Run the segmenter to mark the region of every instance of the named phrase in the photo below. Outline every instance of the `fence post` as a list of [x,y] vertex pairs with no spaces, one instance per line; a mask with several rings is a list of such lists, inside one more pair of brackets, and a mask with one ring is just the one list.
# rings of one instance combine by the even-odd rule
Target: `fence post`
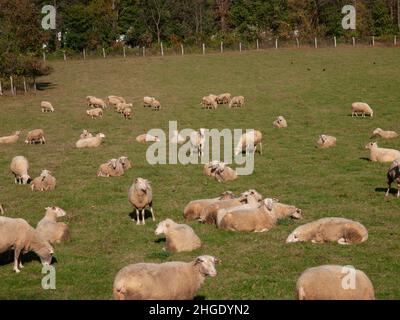
[[256,46],[257,52],[259,49],[259,41],[260,40],[256,39]]
[[220,46],[220,50],[222,54],[224,50],[223,47],[223,42],[221,41]]
[[2,87],[2,83],[0,79],[0,96],[4,95],[3,94]]
[[334,46],[336,49],[337,45],[337,39],[335,35],[334,37]]
[[278,38],[275,38],[275,49],[278,49]]
[[181,54],[184,55],[184,47],[182,43],[181,46]]
[[240,41],[239,46],[239,51],[242,52],[242,44]]
[[86,60],[86,51],[87,50],[83,49],[83,59]]
[[202,44],[203,55],[205,55],[205,43]]
[[24,90],[25,94],[27,91],[26,79],[24,75],[23,80]]
[[397,43],[397,37],[395,34],[394,39],[394,44],[396,47]]
[[314,40],[315,48],[318,48],[318,41],[316,36]]
[[123,49],[123,55],[125,59],[126,57],[126,48],[124,44]]
[[46,59],[46,54],[44,49],[43,51],[43,60],[45,63]]
[[300,48],[300,45],[298,37],[296,37],[296,40],[297,48]]
[[11,94],[14,95],[14,89],[13,82],[13,78],[14,77],[10,76],[10,82],[11,90]]
[[63,51],[64,61],[68,60],[67,59],[65,50]]
[[372,46],[375,46],[375,39],[373,35],[372,38]]
[[146,54],[145,50],[145,46],[143,46],[142,50],[143,48],[143,56],[144,58]]
[[104,46],[102,50],[103,52],[103,58],[106,58],[106,54]]
[[352,37],[352,41],[354,47],[355,45],[355,37]]

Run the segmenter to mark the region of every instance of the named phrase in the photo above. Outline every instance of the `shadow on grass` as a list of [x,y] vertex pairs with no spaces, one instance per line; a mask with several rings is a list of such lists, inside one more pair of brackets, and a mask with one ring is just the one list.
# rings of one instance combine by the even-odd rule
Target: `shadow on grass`
[[57,87],[57,85],[53,83],[49,82],[37,82],[36,86],[37,88],[37,90],[41,91],[53,89]]
[[366,160],[365,161],[371,162],[371,160],[369,158],[365,157],[361,157],[358,159],[362,160]]
[[[0,266],[11,264],[14,262],[14,252],[15,251],[11,250],[0,254]],[[21,261],[23,265],[24,264],[35,261],[41,264],[41,261],[39,257],[33,252],[29,252],[25,254],[24,253],[21,257]],[[51,265],[57,263],[57,259],[53,256]]]
[[153,242],[158,243],[163,243],[161,242],[165,243],[166,242],[166,238],[159,238],[157,239]]
[[198,301],[202,301],[206,300],[205,296],[199,295],[200,296],[195,296],[193,300]]
[[[128,215],[130,218],[136,222],[137,222],[137,217],[135,209],[134,211],[130,212]],[[152,212],[146,209],[144,212],[145,218],[146,221],[149,217],[150,219],[152,218],[151,213]],[[141,212],[139,209],[139,218],[141,222],[142,216]]]
[[[375,187],[375,192],[384,193],[388,192],[387,191],[387,188],[383,188],[380,187],[376,188]],[[394,188],[390,188],[389,194],[397,196],[398,190]]]

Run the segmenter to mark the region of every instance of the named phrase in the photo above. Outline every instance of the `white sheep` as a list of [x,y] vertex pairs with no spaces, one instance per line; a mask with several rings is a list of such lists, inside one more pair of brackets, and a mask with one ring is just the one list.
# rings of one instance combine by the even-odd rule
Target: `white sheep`
[[112,106],[117,107],[118,104],[121,103],[126,103],[126,101],[123,97],[117,96],[110,95],[112,96],[108,96],[107,99],[108,104]]
[[215,179],[219,182],[228,182],[236,180],[238,177],[236,170],[233,169],[226,165],[225,163],[221,162],[220,162],[217,167],[215,171]]
[[217,96],[216,100],[218,104],[229,104],[232,98],[232,95],[229,93],[223,93],[225,94],[221,94]]
[[136,137],[136,139],[137,142],[144,144],[147,142],[158,142],[160,141],[158,137],[157,136],[153,136],[149,134],[142,134]]
[[186,263],[184,262],[168,262],[160,264],[148,263],[141,263],[129,265],[118,272],[115,278],[113,288],[113,298],[116,300],[188,300],[193,299],[196,293],[203,283],[207,276],[214,277],[218,274],[214,265],[219,262],[215,257],[209,256],[199,256],[194,261]]
[[151,108],[155,111],[160,111],[161,107],[161,105],[160,101],[156,100],[158,99],[153,99],[151,104]]
[[133,108],[133,104],[131,103],[127,104],[129,103],[124,103],[120,102],[122,103],[118,103],[116,107],[117,112],[123,114],[124,110],[128,108]]
[[273,126],[277,128],[286,128],[288,126],[287,123],[286,119],[282,116],[278,116],[276,120],[273,122]]
[[28,133],[25,142],[27,144],[37,144],[35,143],[45,144],[46,142],[45,138],[44,137],[44,133],[43,129],[35,129],[29,132]]
[[41,111],[44,112],[54,112],[55,110],[51,103],[47,101],[42,101],[41,104]]
[[263,137],[261,132],[257,130],[250,130],[242,135],[235,149],[235,155],[238,155],[244,151],[247,153],[254,150],[254,153],[257,149],[257,147],[259,147],[260,153],[261,155],[262,153],[262,139]]
[[93,134],[88,131],[89,130],[84,129],[81,134],[80,137],[80,139],[84,139],[93,137]]
[[0,137],[0,144],[13,144],[17,142],[21,133],[21,131],[15,131],[12,135],[8,136]]
[[143,99],[143,106],[146,107],[152,107],[152,104],[155,99],[154,97],[145,96]]
[[92,96],[87,96],[86,99],[87,102],[89,107],[100,108],[105,109],[107,108],[107,104],[102,99]]
[[232,98],[229,104],[230,109],[231,108],[235,107],[239,107],[240,108],[245,106],[245,98],[242,96],[236,96]]
[[119,160],[117,159],[112,159],[107,162],[108,163],[101,164],[97,173],[98,178],[99,177],[114,177],[121,176],[124,174],[124,170],[123,166]]
[[365,147],[365,148],[370,150],[370,160],[374,162],[392,162],[398,159],[400,159],[400,151],[393,149],[383,148],[379,148],[377,142],[369,142]]
[[385,139],[390,139],[397,138],[399,134],[394,131],[386,131],[380,128],[376,128],[373,132],[371,138],[376,137],[376,136]]
[[32,180],[28,173],[29,167],[29,163],[27,159],[25,157],[21,156],[17,156],[12,159],[10,166],[11,172],[14,174],[15,178],[15,183],[22,184],[29,184]]
[[202,244],[200,239],[195,233],[193,229],[189,226],[185,224],[179,224],[170,219],[167,219],[160,222],[155,230],[155,234],[158,235],[165,234],[166,238],[166,246],[165,250],[172,252],[189,252],[194,250],[200,248]]
[[333,265],[324,265],[306,269],[300,276],[297,281],[296,288],[296,292],[298,300],[375,300],[374,288],[372,283],[365,273],[362,271],[349,266]]
[[122,113],[125,119],[131,119],[133,113],[131,108],[129,107],[125,107]]
[[17,219],[5,217],[0,217],[0,253],[3,253],[13,249],[14,251],[14,265],[13,269],[16,273],[20,273],[20,268],[23,268],[20,257],[22,253],[33,251],[39,256],[43,265],[50,265],[54,251],[54,250],[48,241],[44,240],[35,229],[30,226],[26,220],[22,219]]
[[155,217],[153,209],[153,200],[152,189],[150,185],[150,182],[145,179],[141,178],[137,178],[134,182],[130,188],[128,192],[128,197],[129,201],[135,209],[136,213],[136,217],[137,225],[140,225],[140,221],[139,210],[141,211],[142,219],[142,224],[145,225],[145,210],[148,206],[150,209],[153,221],[155,221]]
[[319,136],[316,142],[316,146],[319,148],[329,148],[335,146],[337,141],[336,137],[331,136],[323,134]]
[[373,117],[373,111],[371,107],[367,104],[362,102],[356,102],[352,103],[352,118],[355,114],[355,116],[358,116],[358,114],[362,114],[363,117],[365,117],[365,115],[370,115],[368,116]]
[[122,156],[118,158],[118,162],[122,165],[124,171],[128,170],[133,167],[132,166],[132,165],[130,161],[127,156]]
[[78,140],[76,143],[76,147],[79,148],[95,148],[100,146],[106,136],[102,133],[98,133],[95,137],[92,137]]
[[218,105],[216,101],[216,96],[214,95],[210,95],[208,96],[203,96],[201,104],[203,109],[217,109]]
[[32,182],[31,183],[31,190],[34,191],[34,190],[43,191],[54,190],[56,186],[56,181],[55,177],[53,177],[50,171],[46,170],[42,170],[42,171],[39,177],[34,178]]
[[53,206],[51,207],[46,207],[45,210],[46,210],[45,215],[42,220],[41,219],[37,225],[36,230],[43,239],[51,243],[60,243],[64,241],[68,241],[70,238],[70,234],[69,227],[65,223],[57,222],[58,218],[66,216],[66,212],[62,209],[58,207]]
[[198,155],[201,157],[203,155],[205,140],[205,134],[206,130],[205,128],[201,128],[197,131],[194,131],[190,133],[190,138],[191,146],[192,150],[198,152]]
[[93,119],[100,117],[101,119],[103,116],[103,109],[99,108],[96,108],[92,109],[86,110],[86,114],[92,118]]

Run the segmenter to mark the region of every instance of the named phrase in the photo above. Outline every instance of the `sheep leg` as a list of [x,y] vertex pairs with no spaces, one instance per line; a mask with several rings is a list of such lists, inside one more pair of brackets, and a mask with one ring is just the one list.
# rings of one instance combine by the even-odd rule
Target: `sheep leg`
[[136,211],[137,223],[135,224],[140,225],[140,222],[139,211],[137,208]]
[[390,190],[390,186],[389,186],[385,194],[385,197],[389,196]]
[[260,155],[262,155],[262,142],[259,143],[260,151]]
[[155,217],[153,207],[152,209],[152,204],[150,205],[150,209],[152,216],[152,220],[155,221],[156,220]]
[[20,271],[18,267],[19,263],[18,264],[19,260],[21,251],[21,249],[16,247],[14,251],[14,265],[13,269],[16,273],[20,273]]
[[145,225],[145,209],[143,209],[141,210],[142,216],[142,224]]
[[349,245],[349,244],[344,238],[340,238],[338,241],[339,244],[344,245]]

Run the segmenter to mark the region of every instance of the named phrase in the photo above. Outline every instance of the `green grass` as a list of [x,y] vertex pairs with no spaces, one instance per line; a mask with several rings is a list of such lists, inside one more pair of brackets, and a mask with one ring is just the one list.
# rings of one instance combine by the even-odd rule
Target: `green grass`
[[[0,146],[0,202],[5,204],[7,216],[25,218],[33,227],[42,217],[46,206],[57,205],[65,209],[69,215],[64,219],[72,228],[72,241],[56,246],[57,290],[46,291],[41,288],[41,265],[36,261],[26,263],[24,270],[18,276],[12,272],[12,264],[0,264],[0,299],[110,299],[114,275],[125,265],[138,262],[188,261],[201,254],[215,255],[222,260],[217,277],[206,280],[198,294],[208,299],[293,299],[297,277],[306,268],[323,264],[350,264],[366,272],[374,284],[378,299],[400,299],[400,202],[392,195],[387,199],[375,188],[385,188],[387,164],[374,163],[363,160],[368,154],[364,147],[375,127],[400,131],[398,118],[400,97],[400,79],[399,50],[394,48],[287,50],[227,54],[179,56],[159,58],[53,62],[55,73],[42,80],[54,85],[46,90],[24,96],[0,98],[0,137],[16,130],[26,131],[43,127],[48,144],[27,146],[20,140],[17,145]],[[168,217],[182,223],[183,207],[192,199],[214,197],[226,189],[239,193],[250,188],[303,209],[304,219],[299,222],[284,221],[271,231],[262,234],[232,233],[218,230],[213,226],[190,223],[205,244],[202,248],[191,253],[167,254],[162,252],[163,242],[156,242],[155,223],[149,220],[145,227],[132,223],[128,217],[131,207],[127,199],[127,191],[135,177],[148,178],[153,184],[155,212],[159,221]],[[253,128],[261,130],[264,136],[264,155],[256,155],[254,175],[240,177],[236,182],[225,185],[202,176],[202,165],[148,165],[145,158],[146,147],[135,142],[136,136],[152,128],[168,129],[168,120],[177,120],[180,128]],[[285,245],[284,240],[296,226],[325,216],[336,216],[359,220],[369,229],[368,242],[353,246],[300,244]],[[14,185],[9,169],[11,158],[22,154],[30,160],[30,175],[36,177],[44,167],[54,172],[58,183],[56,191],[45,193],[31,192],[27,186]],[[92,120],[85,116],[85,96],[90,95],[105,97],[111,94],[121,95],[134,103],[135,118],[127,122],[118,114],[108,111],[102,120]],[[246,109],[234,110],[222,107],[215,111],[200,110],[200,97],[209,93],[227,92],[247,97]],[[96,178],[96,172],[99,165],[108,159],[127,154],[135,166],[123,176],[110,179]],[[102,147],[92,150],[78,150],[73,146],[83,128],[108,135]],[[355,101],[367,101],[374,109],[374,119],[349,117],[350,104]],[[313,143],[321,132],[338,137],[338,147],[326,150],[316,150]],[[144,95],[158,96],[164,107],[159,113],[141,107],[140,102]],[[41,114],[39,105],[41,100],[51,100],[57,111],[53,114]],[[290,126],[284,130],[273,129],[272,121],[279,115],[284,115]],[[400,149],[400,139],[379,142],[381,146]]]

